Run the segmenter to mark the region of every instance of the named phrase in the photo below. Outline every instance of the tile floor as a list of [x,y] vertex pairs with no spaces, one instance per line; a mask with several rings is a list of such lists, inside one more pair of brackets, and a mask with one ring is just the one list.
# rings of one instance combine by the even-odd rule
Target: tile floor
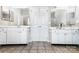
[[4,45],[0,46],[0,53],[79,53],[79,46],[65,45],[51,45],[50,43],[46,42],[31,42],[27,45]]

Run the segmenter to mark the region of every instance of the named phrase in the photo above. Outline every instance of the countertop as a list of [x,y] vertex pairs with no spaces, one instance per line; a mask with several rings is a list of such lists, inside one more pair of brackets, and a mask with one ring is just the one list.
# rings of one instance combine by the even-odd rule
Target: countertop
[[55,30],[63,30],[74,29],[79,29],[79,27],[60,27],[62,28],[56,27],[50,27],[50,29]]

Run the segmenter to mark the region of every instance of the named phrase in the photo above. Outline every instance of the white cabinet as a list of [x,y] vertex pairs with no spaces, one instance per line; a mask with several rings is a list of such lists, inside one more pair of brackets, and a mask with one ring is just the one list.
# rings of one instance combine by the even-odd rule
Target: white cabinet
[[28,43],[28,39],[29,35],[28,33],[29,29],[27,28],[21,28],[21,33],[19,34],[20,38],[20,43],[23,44],[27,44]]
[[0,28],[0,46],[2,44],[6,44],[6,28]]
[[57,44],[58,42],[58,37],[57,30],[52,30],[52,34],[51,32],[52,36],[51,40],[52,38],[51,42],[52,40],[52,44]]
[[65,39],[65,44],[72,44],[72,39],[73,41],[72,37],[72,33],[70,29],[67,30],[66,29],[64,35],[65,37],[64,41]]
[[72,37],[71,30],[58,29],[54,30],[52,30],[52,44],[72,44]]
[[65,38],[66,40],[64,33],[66,31],[62,30],[58,30],[58,36],[57,34],[58,38],[58,44],[65,44]]
[[27,44],[27,31],[28,33],[27,29],[21,28],[8,28],[7,31],[7,44]]
[[72,40],[73,38],[72,42],[74,43],[71,44],[79,44],[79,31],[77,30],[72,30]]
[[65,41],[64,30],[52,30],[52,43],[55,44],[65,44]]
[[75,44],[79,44],[79,33],[77,33],[73,36],[75,37],[73,40],[74,45]]

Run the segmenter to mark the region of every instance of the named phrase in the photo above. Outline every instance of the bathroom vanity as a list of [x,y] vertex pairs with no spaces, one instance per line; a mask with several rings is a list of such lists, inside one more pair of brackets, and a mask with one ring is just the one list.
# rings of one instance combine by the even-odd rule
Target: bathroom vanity
[[79,28],[77,27],[63,27],[60,29],[55,27],[51,27],[53,28],[50,28],[51,36],[51,41],[52,39],[51,43],[54,44],[79,44]]
[[28,43],[28,39],[29,35],[28,37],[29,33],[29,27],[24,26],[26,27],[22,26],[21,27],[13,26],[10,27],[10,26],[7,27],[3,26],[5,27],[0,27],[0,45],[5,44],[27,44]]
[[[29,33],[29,12],[28,8],[24,8],[20,9],[21,8],[16,8],[8,6],[9,7],[5,6],[0,6],[0,45],[7,44],[27,44],[29,40],[28,41]],[[24,10],[25,10],[25,11],[24,12]]]

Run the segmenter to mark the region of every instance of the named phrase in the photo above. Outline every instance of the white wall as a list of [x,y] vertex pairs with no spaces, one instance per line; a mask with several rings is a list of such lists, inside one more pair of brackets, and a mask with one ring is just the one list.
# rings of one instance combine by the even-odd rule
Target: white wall
[[79,23],[79,7],[76,7],[76,15],[75,13],[76,17],[75,16],[76,23]]
[[1,5],[0,8],[0,21],[2,16],[1,13],[2,15],[1,9]]

